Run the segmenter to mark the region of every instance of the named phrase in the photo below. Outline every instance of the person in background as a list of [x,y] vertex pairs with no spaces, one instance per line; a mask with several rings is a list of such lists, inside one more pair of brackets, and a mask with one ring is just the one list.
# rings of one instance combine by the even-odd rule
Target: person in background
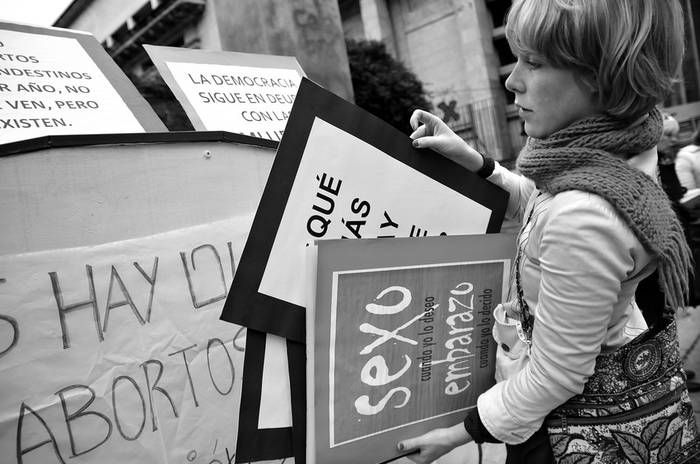
[[661,184],[675,208],[681,222],[684,226],[687,221],[684,210],[680,206],[680,201],[688,189],[682,186],[678,177],[675,164],[676,158],[676,153],[675,146],[679,130],[679,125],[676,119],[669,114],[663,113],[663,122],[662,135],[657,146],[658,158],[658,167]]
[[692,143],[680,149],[677,154],[675,167],[678,178],[682,186],[687,189],[687,193],[692,195],[698,193],[697,189],[700,189],[700,128],[694,134],[692,138]]
[[[678,180],[684,191],[683,195],[678,201],[681,216],[685,221],[685,229],[695,262],[695,277],[691,291],[690,306],[696,306],[700,304],[700,128],[694,132],[690,144],[683,147],[679,150],[675,158],[675,171]],[[696,382],[688,387],[694,391],[700,390],[700,385]]]
[[[473,149],[434,115],[418,109],[411,116],[413,146],[434,150],[510,192],[507,215],[523,221],[517,244],[513,283],[508,300],[495,309],[493,335],[497,344],[495,385],[479,396],[476,408],[470,409],[464,422],[398,442],[399,451],[414,451],[407,457],[417,463],[429,463],[465,442],[504,442],[507,446],[507,464],[555,462],[544,420],[554,409],[583,391],[601,353],[616,350],[646,329],[645,321],[633,298],[639,282],[656,272],[665,303],[655,309],[666,317],[685,304],[690,257],[683,230],[665,194],[656,181],[656,146],[662,131],[662,116],[656,107],[670,92],[683,55],[683,20],[679,1],[667,0],[515,0],[507,16],[506,36],[517,61],[505,87],[515,94],[515,103],[529,139],[518,160],[519,175]],[[692,445],[691,462],[700,461],[700,447]]]
[[[698,241],[698,225],[693,223],[691,212],[680,202],[689,189],[681,184],[676,169],[677,154],[675,146],[680,128],[678,121],[671,115],[664,113],[662,135],[657,146],[659,175],[662,187],[666,193],[684,229],[685,234],[696,264],[700,256],[698,252],[698,245],[693,243]],[[695,270],[689,277],[691,284],[691,291],[689,297],[689,303],[691,307],[698,305],[698,297],[700,293],[697,288],[699,283],[695,277],[699,272]],[[700,391],[700,383],[693,380],[695,376],[695,372],[691,370],[686,370],[688,391],[693,392]],[[639,292],[636,296],[639,300]],[[700,156],[700,149],[698,155]]]

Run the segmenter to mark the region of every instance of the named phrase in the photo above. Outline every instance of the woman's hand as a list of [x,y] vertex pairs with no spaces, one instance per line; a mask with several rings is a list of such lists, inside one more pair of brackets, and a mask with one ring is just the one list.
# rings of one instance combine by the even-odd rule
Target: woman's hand
[[460,445],[468,443],[472,440],[463,423],[459,423],[451,427],[435,429],[418,437],[401,441],[397,446],[400,451],[418,450],[417,453],[405,456],[417,464],[427,464],[432,462],[450,451]]
[[410,122],[413,132],[410,136],[413,141],[413,146],[417,148],[428,148],[432,149],[463,166],[473,172],[479,171],[483,164],[483,160],[482,156],[449,128],[441,119],[434,115],[423,110],[415,110],[410,118]]

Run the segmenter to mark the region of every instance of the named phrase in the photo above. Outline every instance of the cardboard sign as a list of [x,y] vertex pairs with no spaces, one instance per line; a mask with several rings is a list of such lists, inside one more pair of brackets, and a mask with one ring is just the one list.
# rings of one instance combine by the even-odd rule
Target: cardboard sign
[[378,463],[401,456],[395,447],[399,440],[422,434],[434,428],[450,426],[463,420],[467,410],[476,406],[477,397],[494,383],[495,343],[491,335],[494,308],[506,298],[515,236],[503,234],[477,235],[386,240],[319,240],[314,298],[307,308],[307,463]]
[[179,48],[146,45],[144,47],[197,130],[224,130],[256,137],[279,141],[282,137],[300,81],[304,73],[294,57],[183,49]]
[[[0,441],[5,463],[116,462],[232,463],[238,457],[238,407],[248,359],[260,360],[259,377],[266,383],[246,405],[262,404],[254,425],[278,440],[265,442],[271,461],[291,456],[291,401],[286,355],[273,343],[250,354],[246,331],[218,318],[274,157],[273,142],[230,133],[165,133],[102,136],[96,145],[95,136],[55,136],[0,146],[0,153],[16,146],[36,146],[35,150],[0,157],[0,214],[6,218],[0,245]],[[80,415],[76,411],[91,398],[89,388],[66,390],[70,432],[57,393],[70,384],[92,388],[97,398]],[[231,357],[235,374],[233,390],[223,396],[215,388],[228,392],[232,373],[224,348],[215,339],[220,339]],[[93,447],[109,433],[109,439],[94,449],[74,457],[69,436],[73,433],[77,454]],[[64,316],[70,348],[64,349],[60,313]],[[130,439],[138,433],[143,415],[147,414],[144,428],[135,440],[123,438],[116,423]],[[132,378],[116,380],[116,408],[112,407],[112,381],[122,375]],[[55,296],[51,272],[62,296],[61,313]],[[18,420],[22,401],[38,415],[25,410],[21,425]],[[17,458],[16,438],[22,427],[21,457]],[[178,418],[159,387],[172,398]],[[142,414],[139,392],[146,402],[146,412]],[[281,427],[287,431],[287,436],[273,435]],[[210,379],[207,348],[214,381]],[[258,382],[253,369],[251,385]],[[154,414],[158,431],[152,431]],[[258,457],[244,462],[268,460]]]
[[114,133],[164,131],[165,127],[147,103],[91,34],[61,29],[43,28],[0,22],[0,144],[48,135]]
[[250,219],[240,218],[104,245],[0,257],[0,390],[0,448],[8,462],[212,462],[229,462],[236,450],[236,419],[239,406],[245,344],[245,329],[220,321],[218,316],[235,268],[235,261]]
[[500,229],[508,196],[506,192],[436,153],[414,150],[408,137],[377,118],[304,79],[301,85],[284,137],[281,142],[231,289],[222,314],[224,320],[303,342],[305,294],[298,277],[305,258],[305,247],[317,239],[424,236],[495,232]]

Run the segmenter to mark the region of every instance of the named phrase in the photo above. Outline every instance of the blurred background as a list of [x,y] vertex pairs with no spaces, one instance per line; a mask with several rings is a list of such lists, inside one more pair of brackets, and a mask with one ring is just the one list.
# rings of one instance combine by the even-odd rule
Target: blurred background
[[[147,44],[203,49],[296,56],[309,78],[407,132],[409,112],[418,107],[430,109],[463,137],[510,167],[525,140],[511,94],[502,85],[515,62],[505,39],[503,21],[512,0],[119,0],[2,0],[1,18],[91,32],[138,87],[170,130],[190,130],[191,126],[140,45]],[[679,0],[685,10],[687,51],[682,74],[674,93],[664,104],[664,109],[681,123],[676,143],[684,146],[700,123],[700,67],[697,26],[700,21],[700,0]]]

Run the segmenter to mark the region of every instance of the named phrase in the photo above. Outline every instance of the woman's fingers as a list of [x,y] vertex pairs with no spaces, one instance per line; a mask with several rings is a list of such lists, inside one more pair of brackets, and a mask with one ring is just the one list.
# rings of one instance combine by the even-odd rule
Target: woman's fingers
[[410,138],[414,140],[418,138],[426,136],[426,125],[422,125],[413,131],[413,132],[410,136]]
[[416,130],[422,121],[423,123],[426,112],[422,110],[418,109],[414,110],[411,116],[409,121],[412,129]]
[[397,444],[397,447],[399,451],[408,451],[413,450],[420,447],[420,443],[418,438],[412,438],[414,439],[409,439],[403,440]]
[[409,121],[411,126],[413,130],[417,129],[419,125],[423,124],[431,127],[435,128],[441,120],[436,116],[426,111],[418,109],[413,112]]
[[434,460],[425,449],[420,448],[418,444],[414,442],[412,444],[410,440],[406,440],[398,444],[407,447],[399,450],[404,452],[408,452],[410,453],[404,456],[411,461],[417,464],[431,464]]
[[413,132],[410,136],[413,141],[413,146],[417,148],[429,148],[434,146],[437,142],[434,137],[438,134],[438,124],[441,122],[439,118],[432,114],[423,110],[415,110],[411,116],[410,121]]
[[436,138],[432,136],[427,136],[429,137],[424,137],[413,140],[412,145],[415,148],[425,149],[430,148],[434,149],[437,143]]
[[447,126],[440,118],[430,113],[423,110],[416,110],[411,114],[410,123],[413,130],[410,136],[412,140],[412,147],[420,149],[431,149],[471,170],[476,170],[481,165],[482,161],[481,155],[476,152]]
[[419,448],[419,444],[416,443],[416,439],[407,439],[409,440],[404,440],[398,443],[397,447],[400,452],[413,452],[407,455],[406,457],[413,462],[418,464],[426,462],[423,457]]
[[434,121],[431,119],[435,117],[426,111],[420,110],[415,110],[410,119],[410,124],[414,130],[410,137],[413,141],[413,146],[417,148],[424,148],[430,146],[432,137],[435,133]]

